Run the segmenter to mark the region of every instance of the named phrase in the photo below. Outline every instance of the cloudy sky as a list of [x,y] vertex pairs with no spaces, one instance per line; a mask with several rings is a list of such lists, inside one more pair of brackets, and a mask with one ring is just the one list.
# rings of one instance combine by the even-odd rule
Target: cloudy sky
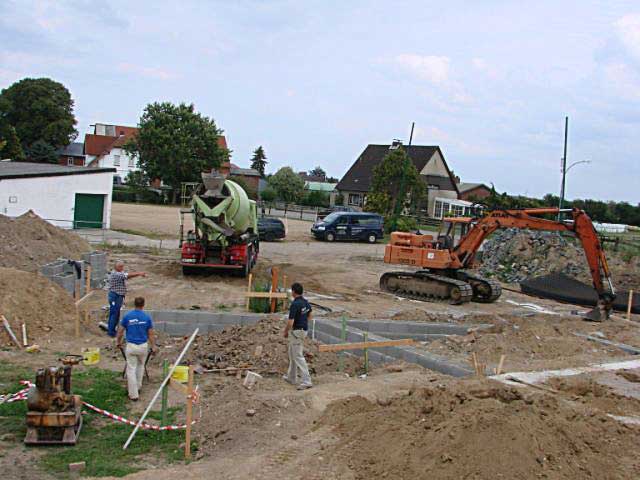
[[236,164],[247,165],[253,149],[263,144],[270,162],[269,171],[288,164],[301,171],[320,164],[332,175],[341,176],[368,143],[388,143],[394,138],[408,140],[411,121],[416,121],[415,144],[440,145],[451,168],[465,181],[493,183],[499,191],[536,196],[558,191],[565,115],[569,116],[569,162],[588,160],[592,163],[574,167],[568,176],[567,196],[640,202],[640,1],[537,1],[535,8],[524,8],[521,1],[494,0],[476,1],[195,1],[0,1],[0,89],[23,77],[48,76],[65,84],[72,93],[81,136],[96,122],[135,125],[146,103],[155,101],[190,102],[225,130]]

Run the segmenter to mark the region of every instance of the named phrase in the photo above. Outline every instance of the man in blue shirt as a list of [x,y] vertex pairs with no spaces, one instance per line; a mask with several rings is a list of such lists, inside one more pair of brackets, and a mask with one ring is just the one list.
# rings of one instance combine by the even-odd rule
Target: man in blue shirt
[[152,351],[156,352],[152,318],[144,312],[145,299],[141,297],[136,297],[134,303],[135,309],[127,313],[122,320],[117,335],[117,346],[122,348],[123,336],[126,336],[127,343],[125,352],[126,352],[128,395],[130,400],[137,401],[139,397],[139,390],[141,390],[144,371],[144,365],[148,354],[149,346],[151,346]]
[[287,375],[282,376],[284,380],[294,385],[297,384],[297,375],[300,370],[301,382],[298,386],[299,390],[311,388],[312,384],[307,364],[303,353],[304,340],[307,336],[308,322],[311,319],[312,311],[310,304],[303,296],[303,286],[299,283],[295,283],[291,285],[292,295],[294,299],[290,307],[289,315],[289,319],[284,331],[284,337],[288,339],[288,346],[289,366]]

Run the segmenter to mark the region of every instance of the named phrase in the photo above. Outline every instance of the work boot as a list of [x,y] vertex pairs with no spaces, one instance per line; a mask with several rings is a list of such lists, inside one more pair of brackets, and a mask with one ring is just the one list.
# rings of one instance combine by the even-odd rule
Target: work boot
[[297,390],[304,390],[312,388],[314,386],[311,384],[301,384],[297,386]]
[[295,385],[295,383],[291,381],[287,375],[283,375],[282,378],[283,380],[292,385]]

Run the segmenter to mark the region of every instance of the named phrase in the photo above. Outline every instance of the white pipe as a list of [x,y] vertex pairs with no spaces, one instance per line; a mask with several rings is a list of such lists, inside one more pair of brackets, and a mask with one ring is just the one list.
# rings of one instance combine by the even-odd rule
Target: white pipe
[[143,414],[138,421],[133,431],[123,446],[123,450],[126,450],[135,435],[163,389],[173,374],[175,369],[180,363],[183,357],[195,338],[200,328],[196,328],[182,351],[170,370],[168,374],[157,391]]

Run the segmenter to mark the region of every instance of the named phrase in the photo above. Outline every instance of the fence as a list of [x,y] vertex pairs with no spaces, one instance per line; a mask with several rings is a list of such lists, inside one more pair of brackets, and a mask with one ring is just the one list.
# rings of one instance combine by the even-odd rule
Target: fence
[[260,214],[279,217],[293,218],[301,220],[311,221],[315,222],[318,218],[319,213],[323,210],[327,210],[325,208],[317,207],[312,207],[275,201],[277,202],[258,202],[257,207]]

